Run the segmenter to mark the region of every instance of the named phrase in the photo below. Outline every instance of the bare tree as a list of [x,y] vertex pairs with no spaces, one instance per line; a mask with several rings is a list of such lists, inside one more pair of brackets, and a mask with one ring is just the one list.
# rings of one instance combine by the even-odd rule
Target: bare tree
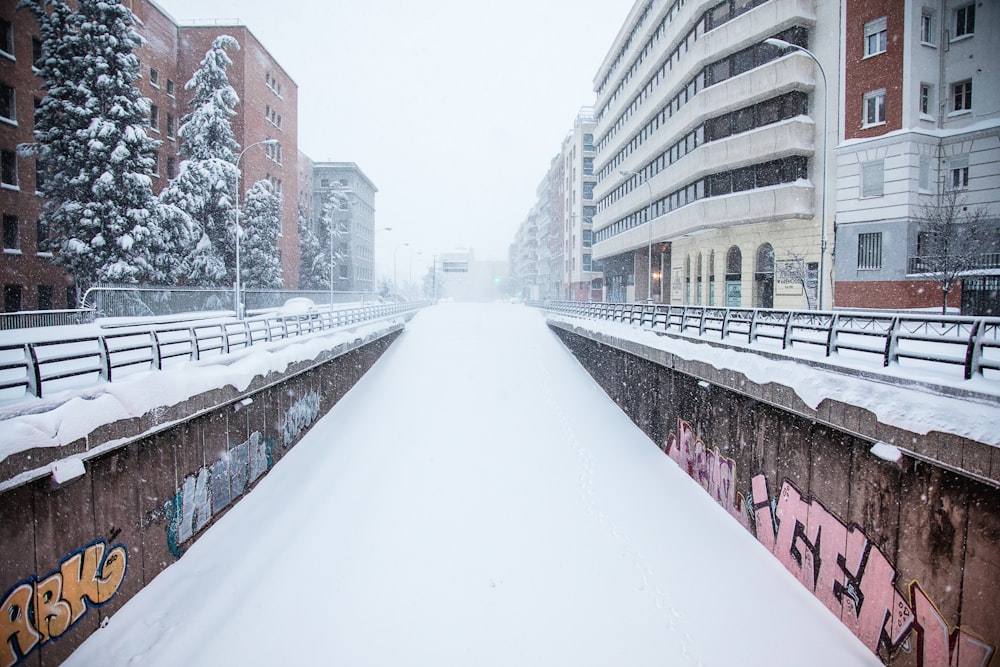
[[806,298],[807,309],[812,310],[816,308],[816,292],[817,268],[810,273],[809,266],[802,254],[790,251],[786,251],[783,259],[775,262],[775,278],[776,284],[785,283],[800,285]]
[[943,190],[930,201],[921,207],[916,217],[920,229],[917,242],[917,254],[910,268],[911,272],[925,274],[939,284],[942,294],[942,314],[947,312],[949,293],[964,274],[977,268],[983,254],[991,251],[998,244],[994,234],[983,234],[989,214],[985,207],[968,207],[960,190],[950,188]]

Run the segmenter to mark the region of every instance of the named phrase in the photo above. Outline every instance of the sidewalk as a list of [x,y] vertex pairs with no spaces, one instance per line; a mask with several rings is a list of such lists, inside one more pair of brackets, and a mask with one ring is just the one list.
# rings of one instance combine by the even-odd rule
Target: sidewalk
[[449,304],[422,310],[380,361],[237,506],[84,644],[66,664],[241,664],[625,666],[654,665],[877,665],[881,663],[756,541],[628,420],[549,331],[540,312],[522,306]]

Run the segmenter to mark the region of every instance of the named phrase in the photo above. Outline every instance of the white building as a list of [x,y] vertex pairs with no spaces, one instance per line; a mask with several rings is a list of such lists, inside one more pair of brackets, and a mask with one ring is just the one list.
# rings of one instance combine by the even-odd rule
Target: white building
[[[603,261],[606,296],[611,301],[642,300],[724,306],[805,307],[816,293],[820,261],[822,202],[827,170],[824,164],[824,104],[832,120],[838,117],[838,4],[808,0],[637,0],[595,77],[596,206],[593,257]],[[829,97],[817,64],[805,53],[764,43],[771,37],[809,49],[823,64],[829,80]],[[836,146],[835,123],[829,123],[829,148]]]

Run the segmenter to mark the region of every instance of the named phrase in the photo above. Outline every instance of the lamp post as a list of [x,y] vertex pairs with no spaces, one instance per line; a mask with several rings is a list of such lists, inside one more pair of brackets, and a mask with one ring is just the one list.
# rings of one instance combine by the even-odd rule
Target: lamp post
[[825,71],[818,57],[811,51],[801,46],[776,38],[765,39],[765,43],[779,48],[794,49],[803,53],[812,59],[819,69],[823,83],[824,96],[823,111],[822,153],[824,177],[821,192],[821,253],[820,258],[817,291],[817,308],[823,311],[824,303],[825,260],[828,241],[827,232],[827,200],[826,185],[828,181],[827,174],[828,161],[827,150],[828,118],[828,102],[829,88]]
[[393,290],[397,297],[399,293],[397,279],[397,255],[399,247],[407,247],[411,244],[407,243],[401,243],[396,246],[394,250],[394,273]]
[[640,176],[641,182],[646,185],[648,190],[647,211],[648,242],[647,255],[647,303],[652,303],[652,201],[652,190],[648,178],[641,177],[637,172],[629,170],[620,170],[620,174],[627,177]]
[[235,215],[235,281],[234,308],[236,312],[237,318],[242,320],[244,316],[244,310],[241,303],[240,293],[241,291],[241,267],[240,244],[239,203],[239,183],[241,174],[239,171],[239,164],[244,154],[251,148],[261,145],[276,145],[280,143],[277,139],[267,139],[249,145],[240,152],[235,163],[237,172],[236,179],[236,195],[234,199]]

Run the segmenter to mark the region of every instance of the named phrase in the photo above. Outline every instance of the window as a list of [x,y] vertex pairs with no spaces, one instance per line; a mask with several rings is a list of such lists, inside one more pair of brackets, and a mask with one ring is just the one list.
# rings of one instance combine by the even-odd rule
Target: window
[[37,285],[37,310],[52,310],[54,306],[53,301],[53,287],[50,285]]
[[153,131],[159,131],[158,125],[159,119],[159,110],[157,105],[151,105],[150,107],[149,124]]
[[173,115],[168,113],[166,116],[166,131],[167,137],[172,139],[175,138],[175,119]]
[[4,284],[4,304],[5,312],[16,312],[21,310],[21,293],[22,289],[20,285],[12,284]]
[[933,14],[929,13],[925,11],[921,16],[920,31],[920,39],[923,44],[932,45],[936,43],[934,38],[933,27]]
[[48,226],[40,220],[36,222],[36,245],[37,253],[40,254],[51,255],[51,252],[48,246]]
[[5,19],[0,18],[0,51],[13,57],[14,50],[13,45],[13,30],[11,22]]
[[861,270],[881,269],[882,247],[882,232],[876,233],[863,233],[858,235],[858,269]]
[[932,103],[932,93],[930,84],[920,84],[919,109],[920,114],[925,115],[930,115]]
[[885,16],[865,24],[864,32],[864,57],[870,57],[885,52],[887,47],[887,20]]
[[952,111],[967,111],[971,110],[972,102],[972,80],[965,81],[952,84]]
[[864,94],[864,118],[863,127],[868,127],[885,123],[886,107],[886,93],[884,89],[875,91]]
[[968,188],[969,182],[969,169],[968,165],[956,166],[953,164],[951,171],[951,185],[953,189],[964,189]]
[[175,84],[173,80],[167,79],[166,84],[166,91],[167,95],[173,97],[175,94]]
[[37,67],[40,60],[41,60],[43,53],[42,43],[39,37],[35,36],[32,36],[32,62],[33,66]]
[[159,82],[158,71],[151,67],[150,70],[150,81],[151,85],[158,88],[159,86]]
[[0,83],[0,118],[12,122],[16,122],[15,89],[5,84]]
[[166,174],[169,179],[173,179],[176,174],[175,158],[169,156],[167,159],[167,174]]
[[582,247],[587,248],[592,247],[593,241],[593,232],[590,230],[582,230]]
[[956,10],[955,39],[967,36],[973,35],[975,31],[975,12],[976,4],[972,3]]
[[862,197],[875,197],[884,195],[884,161],[876,161],[862,164]]
[[12,215],[3,215],[3,251],[20,252],[19,226],[17,217]]
[[0,153],[0,184],[14,188],[18,187],[18,177],[16,157],[16,153],[11,150],[2,150]]
[[594,189],[594,182],[583,182],[583,188],[582,197],[588,200],[593,199]]
[[583,171],[584,175],[593,175],[594,158],[590,157],[585,157],[583,160]]

